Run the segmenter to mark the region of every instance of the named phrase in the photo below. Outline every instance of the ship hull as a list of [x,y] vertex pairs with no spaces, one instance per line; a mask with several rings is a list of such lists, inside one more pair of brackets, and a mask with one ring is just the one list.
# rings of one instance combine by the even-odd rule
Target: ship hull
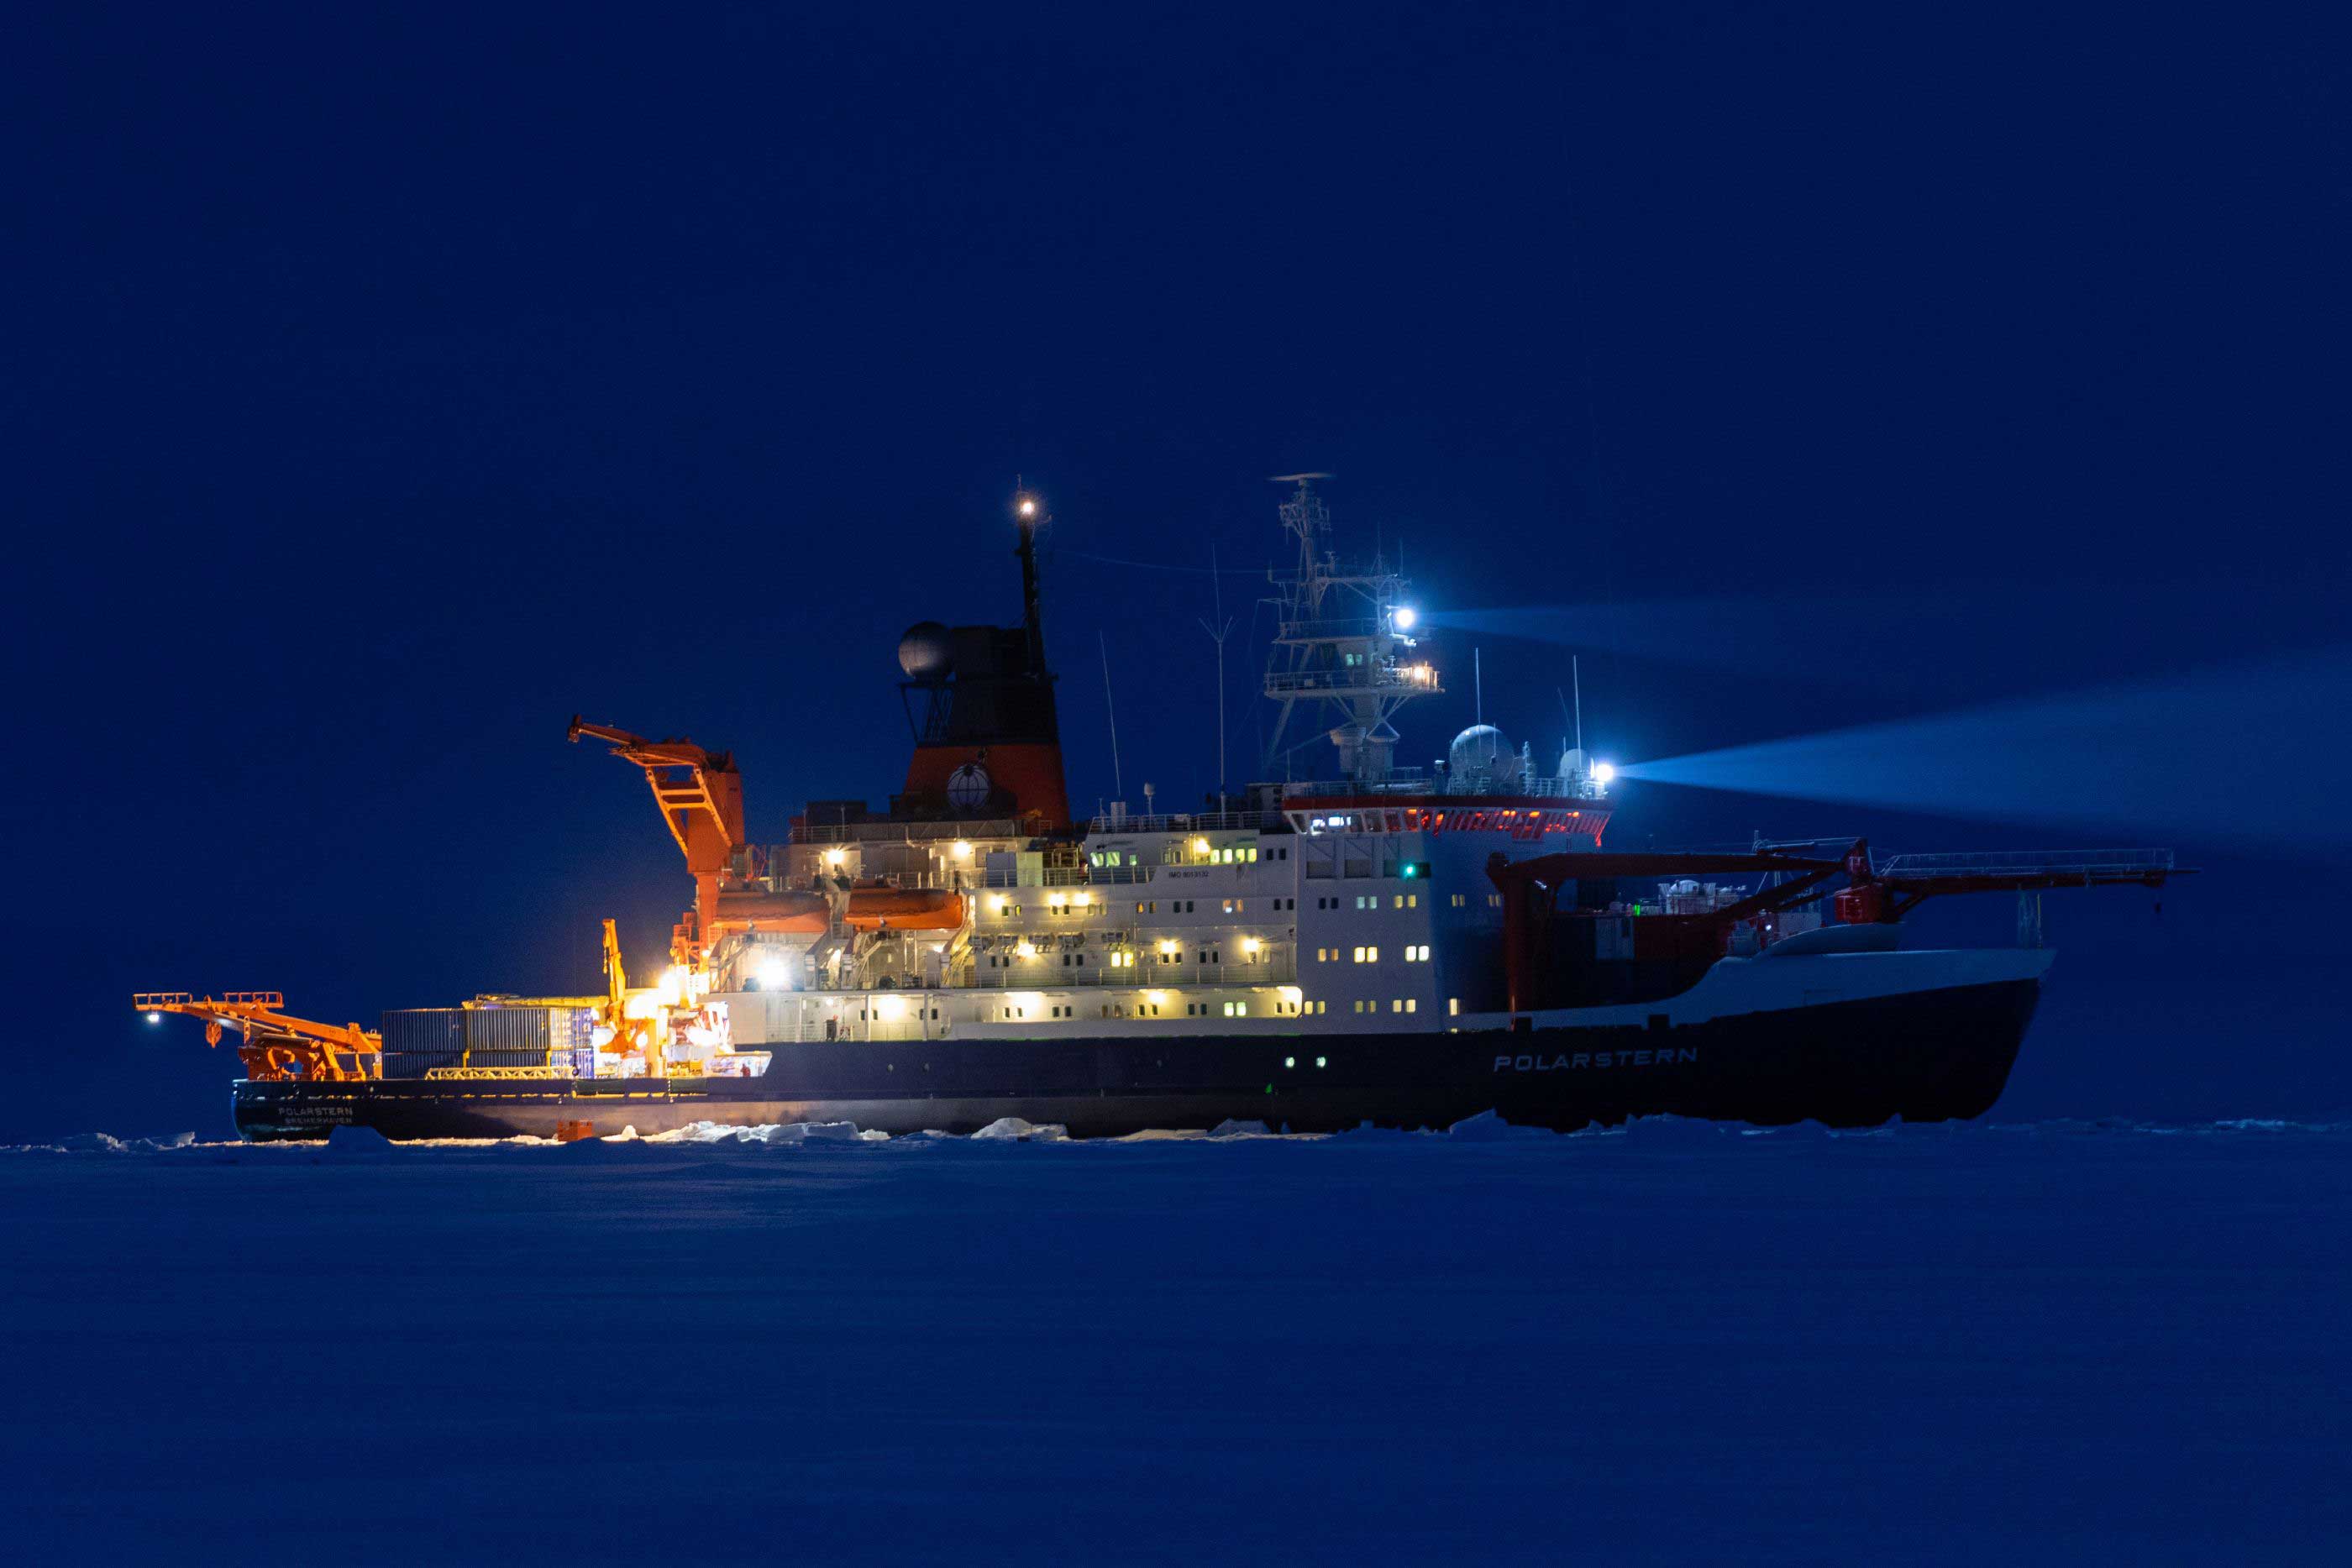
[[2001,1092],[2040,995],[2033,977],[1679,1021],[1663,1011],[1640,1022],[1398,1033],[820,1042],[772,1045],[770,1071],[757,1079],[509,1081],[239,1082],[232,1099],[238,1134],[255,1141],[318,1140],[341,1124],[370,1127],[394,1140],[503,1137],[660,1133],[706,1122],[743,1126],[841,1121],[896,1134],[929,1130],[964,1134],[1010,1116],[1088,1138],[1255,1121],[1296,1132],[1441,1127],[1492,1109],[1511,1124],[1569,1130],[1658,1113],[1778,1125],[1812,1119],[1836,1127],[1971,1118],[1989,1111]]

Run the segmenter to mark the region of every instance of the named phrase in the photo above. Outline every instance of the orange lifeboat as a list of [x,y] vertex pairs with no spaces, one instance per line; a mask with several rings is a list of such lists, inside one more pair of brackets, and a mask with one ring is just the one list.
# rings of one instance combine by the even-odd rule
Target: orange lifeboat
[[764,932],[821,936],[829,926],[829,903],[823,893],[802,891],[773,893],[732,891],[719,893],[717,917],[711,924],[712,937],[723,932],[756,929]]
[[960,894],[942,889],[854,888],[850,893],[845,919],[849,927],[865,933],[887,927],[894,931],[950,932],[961,928],[965,920],[964,901]]

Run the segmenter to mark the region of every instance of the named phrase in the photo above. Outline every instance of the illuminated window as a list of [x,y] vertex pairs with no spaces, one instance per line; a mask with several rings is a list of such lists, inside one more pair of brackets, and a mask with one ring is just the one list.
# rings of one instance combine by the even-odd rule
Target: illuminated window
[[1466,905],[1466,895],[1458,893],[1451,895],[1451,903],[1453,907],[1461,908]]
[[1460,1006],[1460,999],[1456,998],[1450,998],[1448,1007],[1449,1016],[1459,1016],[1461,1010]]

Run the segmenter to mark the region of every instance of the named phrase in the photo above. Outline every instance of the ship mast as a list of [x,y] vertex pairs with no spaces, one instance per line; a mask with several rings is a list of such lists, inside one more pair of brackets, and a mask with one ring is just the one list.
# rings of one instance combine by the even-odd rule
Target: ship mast
[[[1412,655],[1416,643],[1407,633],[1416,616],[1406,601],[1406,580],[1376,556],[1368,570],[1342,564],[1330,546],[1330,515],[1312,485],[1328,474],[1307,473],[1276,476],[1276,482],[1297,486],[1277,510],[1297,545],[1297,566],[1292,573],[1269,573],[1276,587],[1278,621],[1263,690],[1278,709],[1265,760],[1269,772],[1279,762],[1283,779],[1293,778],[1293,758],[1317,738],[1303,727],[1309,717],[1323,723],[1343,779],[1370,788],[1395,788],[1393,716],[1407,701],[1443,691],[1434,668]],[[1291,727],[1295,714],[1302,720],[1298,734]]]

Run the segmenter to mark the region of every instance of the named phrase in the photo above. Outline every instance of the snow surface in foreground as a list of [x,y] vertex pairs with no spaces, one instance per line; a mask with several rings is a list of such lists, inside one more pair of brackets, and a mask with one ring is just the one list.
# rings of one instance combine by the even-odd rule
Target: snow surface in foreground
[[18,1549],[100,1561],[2230,1561],[2326,1559],[2348,1534],[2352,1128],[2273,1124],[1896,1127],[1853,1134],[1664,1122],[1556,1138],[1478,1122],[1444,1134],[1151,1138],[868,1138],[846,1128],[723,1130],[582,1144],[250,1145],[99,1139],[0,1155],[0,1321],[11,1394],[0,1434],[0,1511]]

